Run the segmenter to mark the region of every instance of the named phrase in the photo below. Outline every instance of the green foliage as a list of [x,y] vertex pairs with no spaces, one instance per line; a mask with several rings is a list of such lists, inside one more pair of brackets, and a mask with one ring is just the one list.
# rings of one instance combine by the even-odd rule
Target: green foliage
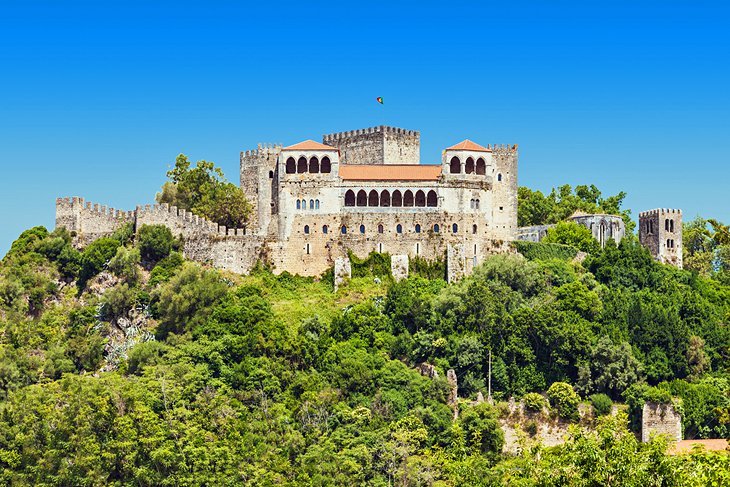
[[589,397],[594,410],[597,416],[604,416],[610,414],[613,406],[613,402],[609,396],[603,393],[597,393],[599,394],[594,394]]
[[640,363],[634,356],[629,344],[625,342],[615,345],[610,338],[605,336],[600,338],[598,342],[594,347],[590,359],[583,367],[583,371],[579,375],[578,387],[580,391],[586,394],[594,391],[608,394],[615,398],[619,397],[624,391],[639,380],[642,374],[642,367]]
[[547,391],[547,395],[551,405],[558,413],[560,417],[566,419],[574,421],[578,419],[578,405],[580,402],[580,398],[571,385],[563,382],[554,382]]
[[548,229],[547,234],[543,240],[546,243],[553,243],[567,245],[587,253],[594,253],[598,251],[600,247],[599,243],[593,236],[591,230],[582,225],[569,221],[567,222],[558,222],[555,227]]
[[81,254],[80,261],[81,267],[79,275],[80,286],[84,286],[86,282],[104,269],[115,255],[121,244],[118,240],[110,238],[100,238],[88,245]]
[[241,188],[225,180],[222,171],[211,162],[201,160],[197,162],[194,168],[190,168],[190,162],[186,156],[180,154],[176,159],[175,167],[166,173],[169,179],[162,187],[162,192],[157,194],[157,202],[166,203],[191,211],[196,214],[230,228],[244,227],[252,208],[246,198]]
[[360,259],[351,252],[347,252],[352,266],[352,277],[373,277],[390,278],[391,274],[391,268],[390,255],[386,253],[380,253],[373,251],[364,259]]
[[578,249],[569,245],[557,243],[546,243],[545,240],[538,242],[533,242],[516,240],[511,243],[512,247],[529,260],[539,260],[546,261],[551,259],[564,260],[572,260],[577,254]]
[[446,280],[446,261],[445,257],[442,259],[429,260],[419,256],[413,256],[409,258],[409,276],[419,276],[430,280],[439,279]]
[[137,245],[142,259],[153,266],[156,263],[169,256],[176,244],[175,240],[169,228],[164,225],[142,225],[138,232],[137,239]]
[[526,410],[534,412],[540,412],[549,405],[548,404],[547,401],[543,395],[535,392],[531,392],[526,394],[522,397],[522,401]]
[[140,253],[139,249],[120,246],[117,249],[116,253],[107,266],[110,271],[119,277],[123,278],[128,284],[133,286],[137,284],[140,278],[140,272],[138,266],[140,262]]
[[481,403],[465,409],[461,413],[459,419],[459,423],[465,434],[466,443],[468,447],[472,448],[475,453],[490,454],[494,455],[501,452],[504,441],[504,435],[498,425],[496,410],[486,403]]

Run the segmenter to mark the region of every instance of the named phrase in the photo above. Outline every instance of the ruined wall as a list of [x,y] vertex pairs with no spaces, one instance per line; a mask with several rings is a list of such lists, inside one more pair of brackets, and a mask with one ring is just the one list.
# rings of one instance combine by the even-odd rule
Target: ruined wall
[[555,224],[549,224],[545,225],[539,225],[523,227],[518,227],[517,231],[515,236],[516,240],[530,241],[533,242],[539,242],[547,236],[548,229],[555,227]]
[[123,211],[86,201],[79,197],[56,198],[56,227],[65,227],[70,231],[76,233],[77,237],[82,244],[87,244],[94,240],[111,234],[125,223],[134,221],[134,212]]
[[662,208],[639,213],[639,235],[640,243],[649,249],[652,256],[660,262],[673,265],[682,268],[683,264],[682,257],[682,211],[677,209],[667,209]]
[[409,277],[409,259],[408,255],[391,255],[391,273],[393,277],[396,282]]
[[681,417],[671,404],[660,404],[646,402],[642,411],[642,442],[648,442],[652,435],[657,434],[667,435],[671,439],[677,441],[682,440]]
[[598,214],[591,214],[587,215],[573,215],[567,219],[579,224],[591,230],[594,238],[604,247],[606,243],[609,239],[613,239],[618,245],[625,235],[625,224],[621,216],[616,215]]
[[418,164],[420,160],[420,132],[382,125],[364,129],[323,135],[323,143],[336,148],[340,150],[340,159],[343,164]]

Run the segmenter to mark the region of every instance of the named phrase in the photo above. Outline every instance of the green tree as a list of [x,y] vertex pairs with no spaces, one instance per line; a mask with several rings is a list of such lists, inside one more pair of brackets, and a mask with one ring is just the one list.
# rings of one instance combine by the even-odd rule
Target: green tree
[[542,241],[546,243],[558,243],[572,246],[582,251],[589,253],[596,253],[600,248],[600,244],[593,236],[589,229],[574,222],[559,222],[555,227],[548,229],[546,237]]
[[190,162],[186,156],[181,154],[176,158],[175,167],[166,173],[169,179],[163,186],[162,190],[157,196],[157,202],[166,203],[191,211],[196,214],[230,228],[244,227],[252,208],[241,188],[225,180],[224,176],[220,168],[215,167],[214,163],[202,160],[197,162],[194,168],[190,168]]
[[137,244],[141,258],[146,262],[153,265],[167,257],[176,245],[176,243],[171,231],[167,226],[159,224],[157,225],[142,225],[138,232],[137,239]]
[[547,391],[547,395],[551,405],[558,413],[561,418],[572,420],[578,420],[578,406],[580,398],[571,385],[563,382],[554,382]]

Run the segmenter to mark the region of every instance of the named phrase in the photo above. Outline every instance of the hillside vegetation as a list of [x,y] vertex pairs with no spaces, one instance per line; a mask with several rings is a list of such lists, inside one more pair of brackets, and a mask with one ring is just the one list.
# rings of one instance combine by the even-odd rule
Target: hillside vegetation
[[[0,477],[7,485],[393,485],[408,486],[515,485],[526,486],[601,485],[652,486],[720,485],[730,479],[728,455],[700,453],[679,457],[666,456],[663,438],[641,445],[633,434],[643,400],[676,401],[684,417],[685,438],[727,437],[730,408],[727,368],[730,349],[730,286],[721,243],[707,233],[696,252],[711,252],[710,267],[683,271],[656,263],[633,237],[596,249],[581,262],[574,259],[577,251],[561,242],[517,246],[522,254],[491,256],[470,276],[450,286],[441,278],[444,264],[414,260],[410,278],[394,283],[389,276],[389,258],[378,254],[354,262],[353,279],[334,293],[331,271],[318,279],[273,274],[261,266],[248,277],[228,274],[182,259],[178,243],[165,227],[142,227],[136,236],[127,227],[78,251],[67,232],[35,227],[20,235],[0,265]],[[544,409],[572,421],[579,401],[590,401],[595,411],[594,433],[576,427],[565,445],[548,449],[532,445],[516,457],[501,454],[504,437],[497,424],[503,406],[475,402],[478,393],[487,394],[488,353],[492,355],[492,389],[496,401],[522,397],[526,408]],[[448,405],[447,369],[455,369],[459,383],[459,417]],[[436,366],[438,378],[420,376],[415,367],[425,362]],[[627,403],[627,414],[608,415],[613,400]]]

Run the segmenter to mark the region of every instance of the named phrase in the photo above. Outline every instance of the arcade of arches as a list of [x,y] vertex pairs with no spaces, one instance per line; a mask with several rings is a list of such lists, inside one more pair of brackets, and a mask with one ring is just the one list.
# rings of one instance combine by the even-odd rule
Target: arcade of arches
[[379,193],[375,190],[366,191],[361,189],[356,194],[354,190],[348,190],[345,194],[345,207],[352,207],[356,206],[361,207],[438,207],[438,198],[435,191],[431,190],[426,193],[422,190],[417,190],[415,193],[411,190],[406,190],[402,192],[395,189],[392,193],[388,190],[383,190]]
[[331,173],[331,160],[326,156],[319,160],[316,156],[312,156],[308,161],[306,157],[302,156],[296,161],[293,157],[289,157],[286,162],[286,174],[305,173]]

